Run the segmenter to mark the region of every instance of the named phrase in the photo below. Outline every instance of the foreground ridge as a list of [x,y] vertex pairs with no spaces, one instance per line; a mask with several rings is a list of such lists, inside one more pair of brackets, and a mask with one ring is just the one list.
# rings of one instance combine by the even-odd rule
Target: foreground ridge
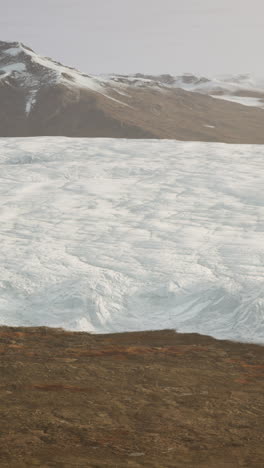
[[128,466],[137,467],[168,468],[185,466],[194,467],[221,467],[227,464],[234,466],[257,467],[262,466],[264,441],[262,427],[263,415],[264,373],[263,359],[264,348],[254,345],[217,341],[206,336],[177,334],[172,331],[147,332],[109,335],[93,335],[41,328],[1,328],[0,329],[0,361],[1,371],[0,404],[1,429],[0,440],[0,466],[79,466],[124,468]]

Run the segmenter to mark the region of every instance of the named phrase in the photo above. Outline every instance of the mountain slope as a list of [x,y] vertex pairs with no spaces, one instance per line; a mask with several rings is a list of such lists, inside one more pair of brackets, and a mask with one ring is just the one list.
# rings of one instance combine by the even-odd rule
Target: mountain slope
[[43,135],[58,136],[148,138],[161,138],[185,140],[216,141],[239,143],[264,143],[263,125],[264,121],[264,111],[262,107],[262,99],[264,95],[261,82],[254,82],[248,78],[215,80],[184,75],[180,77],[173,77],[166,75],[155,77],[141,75],[127,76],[116,75],[95,77],[86,75],[46,58],[40,57],[29,48],[20,43],[12,43],[0,42],[0,136],[30,136]]

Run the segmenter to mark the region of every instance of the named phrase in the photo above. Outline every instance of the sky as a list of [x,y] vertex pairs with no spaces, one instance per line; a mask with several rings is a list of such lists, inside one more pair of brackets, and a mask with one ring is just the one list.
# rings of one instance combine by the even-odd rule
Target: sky
[[252,73],[258,76],[264,76],[263,46],[264,38],[264,0],[44,0],[13,0],[9,2],[0,0],[1,11],[0,24],[0,40],[21,41],[39,54],[51,57],[67,65],[75,67],[86,73],[145,73],[158,74],[163,73],[180,74],[186,72],[210,76],[231,73]]

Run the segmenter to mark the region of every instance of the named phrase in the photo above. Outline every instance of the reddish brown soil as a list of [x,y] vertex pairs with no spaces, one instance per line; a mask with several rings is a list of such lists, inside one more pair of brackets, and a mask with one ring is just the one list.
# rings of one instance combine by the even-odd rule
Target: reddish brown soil
[[0,466],[17,468],[42,467],[79,467],[104,468],[147,467],[151,468],[208,467],[263,467],[264,453],[264,347],[253,345],[227,342],[193,334],[179,334],[169,331],[104,335],[93,335],[41,328],[37,329],[15,329],[1,327],[0,332]]

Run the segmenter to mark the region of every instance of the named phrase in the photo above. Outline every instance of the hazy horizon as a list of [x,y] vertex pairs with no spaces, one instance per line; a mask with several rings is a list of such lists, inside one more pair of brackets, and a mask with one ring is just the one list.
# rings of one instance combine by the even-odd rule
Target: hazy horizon
[[157,74],[164,73],[179,74],[188,72],[205,75],[236,74],[250,73],[264,77],[264,67],[260,59],[262,50],[264,4],[259,0],[231,0],[214,0],[214,7],[211,0],[185,0],[184,4],[178,0],[163,0],[162,3],[156,0],[135,0],[127,4],[121,0],[102,0],[96,3],[91,0],[46,0],[45,4],[35,0],[13,0],[12,4],[8,3],[2,6],[2,13],[0,21],[1,40],[20,41],[31,47],[39,54],[49,56],[70,66],[76,67],[87,73],[134,73],[138,72]]

